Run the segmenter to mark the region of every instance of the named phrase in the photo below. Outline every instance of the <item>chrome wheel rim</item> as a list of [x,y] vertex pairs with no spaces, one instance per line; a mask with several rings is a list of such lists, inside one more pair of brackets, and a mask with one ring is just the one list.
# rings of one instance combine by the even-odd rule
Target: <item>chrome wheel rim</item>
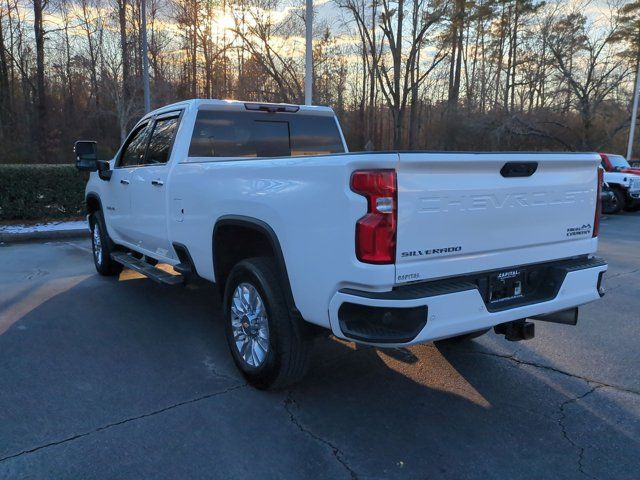
[[231,322],[234,344],[239,355],[246,364],[252,367],[258,367],[263,364],[267,356],[269,348],[269,335],[268,318],[265,305],[257,289],[249,283],[241,283],[236,288],[231,299]]
[[101,266],[103,255],[101,241],[100,232],[98,223],[95,223],[93,230],[92,238],[93,244],[93,251],[96,263]]

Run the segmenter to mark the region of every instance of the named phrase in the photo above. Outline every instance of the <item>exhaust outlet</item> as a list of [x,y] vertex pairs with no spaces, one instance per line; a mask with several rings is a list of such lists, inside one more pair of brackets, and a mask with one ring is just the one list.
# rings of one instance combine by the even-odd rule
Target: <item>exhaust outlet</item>
[[578,319],[578,307],[573,308],[547,314],[536,316],[529,318],[532,320],[537,320],[567,325],[571,325],[576,326]]

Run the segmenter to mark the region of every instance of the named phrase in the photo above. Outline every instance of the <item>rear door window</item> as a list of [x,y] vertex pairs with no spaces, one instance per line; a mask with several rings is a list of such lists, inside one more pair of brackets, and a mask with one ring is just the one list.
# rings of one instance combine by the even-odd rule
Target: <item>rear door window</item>
[[306,115],[302,113],[278,113],[274,114],[259,112],[200,110],[198,114],[192,137],[189,152],[189,157],[274,157],[344,153],[344,147],[334,117],[329,116]]

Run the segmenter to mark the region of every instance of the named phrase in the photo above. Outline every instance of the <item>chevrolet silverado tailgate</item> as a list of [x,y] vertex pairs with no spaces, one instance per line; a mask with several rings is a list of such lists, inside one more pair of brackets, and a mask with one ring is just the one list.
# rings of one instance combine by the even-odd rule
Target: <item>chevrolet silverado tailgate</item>
[[596,209],[599,155],[587,153],[415,153],[400,153],[397,173],[398,195],[398,216],[396,262],[396,284],[498,269],[570,257],[595,252],[598,240],[592,237]]

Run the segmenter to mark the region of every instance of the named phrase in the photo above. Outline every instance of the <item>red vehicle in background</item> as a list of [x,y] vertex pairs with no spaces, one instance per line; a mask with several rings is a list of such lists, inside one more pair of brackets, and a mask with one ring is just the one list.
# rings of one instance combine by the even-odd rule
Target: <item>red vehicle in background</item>
[[615,172],[628,173],[638,175],[640,175],[640,168],[636,167],[632,167],[626,159],[621,155],[612,154],[600,153],[602,160],[602,165],[606,172]]
[[615,195],[615,206],[612,213],[618,212],[623,209],[629,211],[636,211],[640,209],[640,168],[635,168],[630,166],[629,162],[621,155],[601,153],[601,167],[605,170],[604,179]]

